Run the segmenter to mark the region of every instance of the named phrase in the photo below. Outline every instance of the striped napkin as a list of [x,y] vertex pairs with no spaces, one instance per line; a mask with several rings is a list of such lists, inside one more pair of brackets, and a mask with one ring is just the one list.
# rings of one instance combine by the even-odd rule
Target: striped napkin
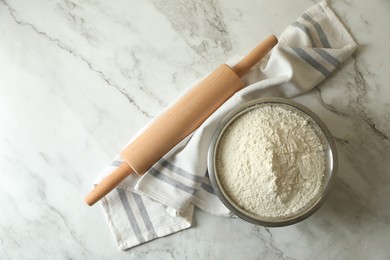
[[[229,99],[194,132],[174,148],[141,177],[134,174],[130,176],[101,201],[105,215],[118,245],[122,251],[159,237],[165,236],[190,227],[192,223],[192,217],[195,206],[211,214],[221,216],[231,216],[229,210],[223,205],[215,194],[208,178],[207,165],[207,152],[213,134],[222,118],[232,109],[238,105],[255,98],[263,97],[276,96],[289,98],[307,92],[327,77],[348,57],[355,51],[357,45],[348,32],[325,1],[313,6],[287,28],[279,38],[279,44],[273,49],[272,53],[244,78],[246,87]],[[95,183],[97,183],[122,163],[122,159],[118,156]],[[227,65],[235,65],[234,61]]]

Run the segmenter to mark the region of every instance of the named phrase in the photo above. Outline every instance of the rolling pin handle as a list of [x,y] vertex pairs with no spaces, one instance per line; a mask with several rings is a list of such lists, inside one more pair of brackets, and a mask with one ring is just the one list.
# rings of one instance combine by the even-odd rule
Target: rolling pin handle
[[241,78],[243,76],[256,64],[278,43],[278,39],[274,35],[270,35],[263,41],[259,44],[248,54],[237,64],[232,68],[235,73]]
[[134,172],[129,165],[125,162],[123,162],[117,169],[108,176],[100,183],[86,196],[84,200],[87,205],[91,206],[95,204],[95,203],[105,196],[112,190],[122,181],[133,172]]

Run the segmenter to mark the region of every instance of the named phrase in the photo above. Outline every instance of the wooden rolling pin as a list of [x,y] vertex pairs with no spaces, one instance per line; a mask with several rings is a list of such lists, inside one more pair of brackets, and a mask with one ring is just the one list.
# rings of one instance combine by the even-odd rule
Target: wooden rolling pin
[[162,114],[152,121],[149,127],[145,130],[121,152],[124,162],[113,172],[108,176],[99,184],[86,196],[85,201],[88,205],[93,205],[117,186],[123,180],[133,172],[142,175],[177,144],[196,129],[216,110],[229,98],[244,86],[240,78],[245,74],[269,52],[277,43],[277,37],[270,35],[237,64],[232,68],[225,64],[220,65],[216,70],[190,90]]

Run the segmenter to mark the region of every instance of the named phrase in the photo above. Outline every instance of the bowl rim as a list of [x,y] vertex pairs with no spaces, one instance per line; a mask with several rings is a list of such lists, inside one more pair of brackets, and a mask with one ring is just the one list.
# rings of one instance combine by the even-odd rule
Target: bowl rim
[[[231,110],[221,121],[214,133],[208,150],[207,163],[210,180],[216,194],[222,202],[229,210],[240,218],[254,224],[270,227],[280,227],[294,224],[308,218],[322,206],[328,197],[334,185],[337,173],[338,165],[338,159],[335,142],[329,130],[320,118],[315,113],[305,106],[295,101],[289,99],[276,97],[266,97],[252,100],[244,103]],[[215,156],[219,141],[227,127],[238,117],[259,105],[267,103],[274,104],[280,104],[290,106],[302,112],[312,118],[324,135],[329,147],[330,156],[326,156],[331,160],[327,162],[330,168],[329,179],[324,191],[314,203],[299,215],[287,217],[283,220],[277,221],[273,221],[265,217],[262,218],[241,208],[237,205],[234,204],[233,200],[228,197],[220,184],[220,182],[216,172]]]

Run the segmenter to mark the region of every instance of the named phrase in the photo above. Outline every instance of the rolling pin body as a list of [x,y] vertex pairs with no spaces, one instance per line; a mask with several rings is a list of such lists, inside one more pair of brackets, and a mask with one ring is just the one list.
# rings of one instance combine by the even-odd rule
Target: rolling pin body
[[191,89],[166,111],[154,120],[148,128],[137,138],[124,149],[121,154],[126,163],[138,174],[142,175],[177,144],[196,129],[220,106],[232,95],[243,87],[242,81],[229,66],[222,64],[212,73]]

